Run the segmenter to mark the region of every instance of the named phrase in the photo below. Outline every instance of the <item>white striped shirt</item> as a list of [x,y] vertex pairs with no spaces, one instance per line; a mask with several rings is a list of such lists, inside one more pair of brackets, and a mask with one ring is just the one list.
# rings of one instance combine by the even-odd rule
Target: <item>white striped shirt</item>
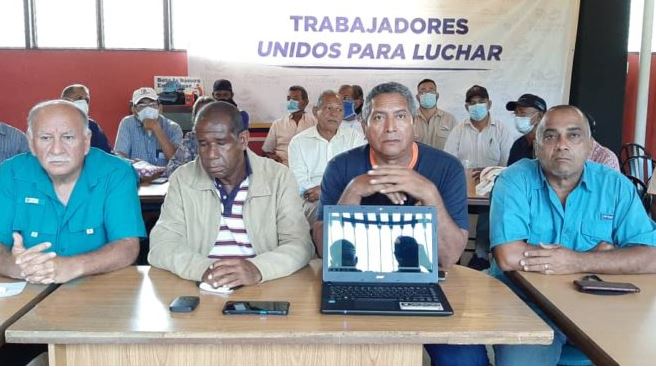
[[0,122],[0,163],[7,159],[24,152],[29,152],[29,148],[27,138],[23,132],[7,124]]
[[217,191],[223,203],[223,212],[219,213],[220,217],[219,230],[216,241],[208,256],[213,259],[240,258],[250,258],[256,255],[252,247],[243,219],[243,206],[247,196],[248,190],[248,176],[238,187],[235,194],[227,195],[219,184],[217,184]]

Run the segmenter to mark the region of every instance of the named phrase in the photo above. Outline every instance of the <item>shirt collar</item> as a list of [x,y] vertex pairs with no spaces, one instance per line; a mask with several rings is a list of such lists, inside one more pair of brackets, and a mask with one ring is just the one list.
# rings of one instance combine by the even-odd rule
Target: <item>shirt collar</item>
[[[470,119],[469,117],[465,119],[464,124],[467,125],[472,128],[478,130],[473,124]],[[497,125],[497,121],[492,119],[491,114],[488,125],[489,126],[495,126]]]

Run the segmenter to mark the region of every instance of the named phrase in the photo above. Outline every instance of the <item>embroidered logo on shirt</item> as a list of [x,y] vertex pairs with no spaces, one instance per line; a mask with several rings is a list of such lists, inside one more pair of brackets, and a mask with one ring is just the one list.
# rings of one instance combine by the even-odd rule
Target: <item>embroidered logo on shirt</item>
[[612,214],[601,214],[601,219],[604,220],[612,220],[614,219],[614,215]]
[[37,198],[29,197],[25,197],[25,201],[23,201],[27,204],[39,204],[39,199]]
[[92,228],[88,228],[87,230],[86,228],[86,233],[87,235],[91,235],[94,234],[94,229]]
[[33,239],[34,238],[38,237],[39,233],[37,232],[31,232],[30,235]]

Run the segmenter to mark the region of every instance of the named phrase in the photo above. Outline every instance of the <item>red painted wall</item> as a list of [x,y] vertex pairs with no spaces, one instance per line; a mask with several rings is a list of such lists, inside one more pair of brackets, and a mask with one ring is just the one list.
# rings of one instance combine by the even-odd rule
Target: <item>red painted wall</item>
[[64,86],[76,83],[82,83],[89,87],[91,95],[90,116],[99,122],[113,146],[119,121],[130,112],[128,106],[133,91],[142,86],[152,86],[154,75],[177,75],[186,76],[188,72],[187,52],[113,50],[109,51],[91,50],[0,50],[0,120],[16,127],[22,130],[26,130],[26,117],[30,108],[39,101],[58,98]]
[[[628,54],[628,67],[626,83],[623,128],[623,143],[633,142],[636,113],[636,105],[638,82],[639,56],[637,52],[632,52]],[[653,122],[656,117],[656,53],[653,53],[651,63],[649,92],[647,116],[646,138],[645,145],[646,149],[653,154],[656,154],[656,123]]]

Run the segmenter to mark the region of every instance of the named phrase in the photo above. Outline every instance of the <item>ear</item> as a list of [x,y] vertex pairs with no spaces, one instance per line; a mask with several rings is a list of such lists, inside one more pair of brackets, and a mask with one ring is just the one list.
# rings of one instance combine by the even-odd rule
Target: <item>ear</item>
[[491,109],[492,105],[492,100],[488,100],[488,110]]
[[312,112],[315,117],[316,118],[318,119],[319,118],[318,113],[319,109],[316,105],[312,107]]
[[239,133],[238,138],[239,145],[241,150],[246,150],[248,146],[248,143],[250,138],[250,134],[248,130],[242,131],[244,132]]
[[89,153],[91,145],[90,146],[92,134],[93,133],[89,130],[87,130],[84,135],[85,147],[85,156]]
[[419,94],[416,94],[416,99],[419,103],[420,101],[420,99]]

